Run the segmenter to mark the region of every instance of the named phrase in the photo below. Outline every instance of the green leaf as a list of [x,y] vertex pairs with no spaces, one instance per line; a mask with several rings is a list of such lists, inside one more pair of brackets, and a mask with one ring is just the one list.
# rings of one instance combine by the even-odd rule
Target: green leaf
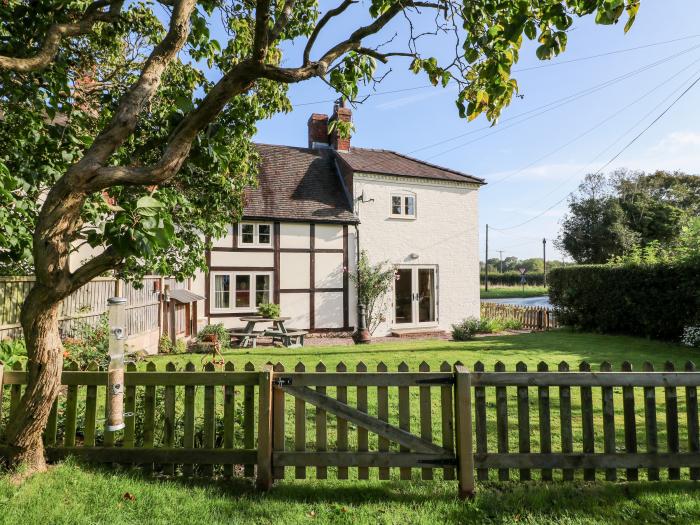
[[148,209],[163,208],[164,204],[154,198],[150,196],[144,196],[139,198],[136,204],[136,208],[140,210],[143,209]]

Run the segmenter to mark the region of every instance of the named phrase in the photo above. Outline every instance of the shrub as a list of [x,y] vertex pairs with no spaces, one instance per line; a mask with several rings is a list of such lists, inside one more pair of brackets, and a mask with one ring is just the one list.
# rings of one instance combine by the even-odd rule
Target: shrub
[[692,347],[696,348],[700,348],[700,326],[687,326],[684,330],[681,340],[682,344]]
[[557,268],[551,271],[549,279],[549,295],[559,321],[563,324],[578,328],[606,333],[618,333],[663,339],[679,340],[685,326],[698,324],[700,313],[700,261],[678,263],[670,265],[586,265]]
[[27,356],[26,346],[24,340],[25,339],[6,339],[0,340],[0,361],[7,367],[12,367],[16,362],[20,362],[25,360]]
[[158,346],[158,353],[168,354],[173,351],[173,347],[171,339],[168,334],[162,333],[159,339]]
[[210,336],[215,336],[221,347],[223,349],[229,348],[230,344],[230,337],[227,330],[222,323],[207,325],[198,332],[197,337],[197,341],[201,342],[204,341],[209,340]]
[[456,341],[465,341],[473,339],[477,332],[481,321],[474,317],[470,317],[458,323],[452,325],[452,338]]
[[266,318],[270,318],[274,319],[280,317],[280,307],[278,304],[270,303],[263,303],[258,306],[258,313],[262,316]]
[[183,354],[187,352],[187,344],[184,339],[180,338],[176,340],[176,344],[174,349],[173,352],[177,354]]
[[78,363],[80,369],[85,370],[91,362],[96,362],[100,363],[105,360],[108,352],[109,340],[109,327],[107,313],[100,315],[97,323],[94,325],[84,322],[77,322],[74,331],[74,337],[64,338],[62,342],[64,347],[64,358]]
[[356,274],[351,273],[347,268],[344,269],[359,291],[359,304],[365,305],[365,316],[369,333],[373,334],[379,325],[386,320],[385,312],[387,304],[387,296],[396,277],[394,268],[385,261],[374,264],[370,263],[367,253],[362,249],[358,263],[358,270]]

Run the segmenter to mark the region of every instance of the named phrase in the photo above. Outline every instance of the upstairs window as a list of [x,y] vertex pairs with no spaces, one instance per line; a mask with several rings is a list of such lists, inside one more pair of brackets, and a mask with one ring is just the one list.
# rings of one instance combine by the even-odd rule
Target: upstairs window
[[239,223],[239,239],[238,243],[239,247],[272,247],[272,225],[268,223]]
[[416,218],[416,199],[415,195],[397,194],[391,195],[391,216],[401,218]]

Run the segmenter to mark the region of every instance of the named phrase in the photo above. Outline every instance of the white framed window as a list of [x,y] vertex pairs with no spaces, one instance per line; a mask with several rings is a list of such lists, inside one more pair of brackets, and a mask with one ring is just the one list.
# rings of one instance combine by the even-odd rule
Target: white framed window
[[412,219],[416,217],[416,198],[415,194],[391,194],[391,216],[397,218],[405,218]]
[[272,247],[272,223],[261,223],[243,222],[238,224],[238,247]]
[[212,272],[210,296],[214,298],[210,310],[219,312],[226,311],[248,311],[255,310],[261,303],[270,303],[272,295],[272,272]]

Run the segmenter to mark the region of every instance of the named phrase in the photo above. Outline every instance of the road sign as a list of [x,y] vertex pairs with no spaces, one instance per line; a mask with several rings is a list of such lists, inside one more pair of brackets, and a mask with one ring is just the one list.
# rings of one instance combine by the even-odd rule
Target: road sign
[[520,268],[519,269],[520,274],[524,276],[527,270],[527,269],[522,267]]

